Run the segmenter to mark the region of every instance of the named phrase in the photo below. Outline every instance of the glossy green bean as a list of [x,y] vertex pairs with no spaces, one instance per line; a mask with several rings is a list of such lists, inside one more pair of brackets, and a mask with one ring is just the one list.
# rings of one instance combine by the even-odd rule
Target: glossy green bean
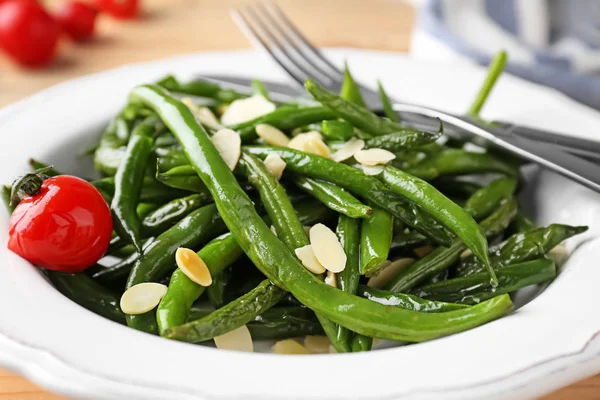
[[361,171],[350,166],[321,157],[292,149],[283,147],[246,146],[246,150],[262,158],[266,157],[271,152],[276,152],[286,163],[286,168],[298,174],[331,182],[368,201],[374,205],[386,210],[402,221],[438,243],[447,245],[451,243],[452,237],[447,230],[440,225],[428,214],[413,203],[401,198],[396,195],[384,184],[376,178],[366,175]]
[[209,302],[216,308],[219,308],[226,304],[226,288],[230,282],[231,276],[231,269],[227,268],[215,274],[211,274],[212,278],[212,282],[211,285],[207,287],[205,291]]
[[515,217],[510,225],[508,231],[518,233],[524,233],[537,228],[536,224],[527,217],[523,212],[519,212]]
[[411,231],[407,233],[404,232],[396,234],[392,237],[392,240],[390,248],[391,251],[398,250],[408,250],[416,248],[424,245],[428,243],[428,239],[420,233]]
[[[404,293],[430,278],[452,266],[459,258],[460,254],[467,248],[462,241],[458,239],[448,248],[438,247],[425,256],[407,268],[403,270],[386,284],[384,289],[395,292]],[[481,223],[481,228],[488,237],[493,236],[503,231],[508,225],[514,216],[517,210],[517,201],[511,198],[505,202],[492,214]]]
[[474,118],[478,118],[481,110],[496,82],[496,81],[502,73],[505,67],[507,60],[507,52],[503,50],[496,54],[494,58],[491,61],[487,76],[474,101],[468,110],[467,114]]
[[112,121],[106,129],[101,138],[99,145],[94,154],[94,163],[95,169],[108,176],[114,176],[126,150],[126,146],[129,139],[130,129],[128,122],[120,115]]
[[471,196],[465,204],[464,209],[470,215],[477,220],[484,218],[492,212],[500,203],[514,194],[517,186],[517,179],[510,177],[502,177],[494,181],[493,181],[486,186],[480,189]]
[[349,123],[345,121],[335,120],[323,120],[321,131],[324,137],[328,139],[346,141],[350,139],[354,136],[354,127]]
[[358,289],[358,295],[365,298],[383,305],[398,307],[410,310],[429,313],[436,313],[452,311],[465,308],[466,305],[443,302],[428,300],[409,294],[398,293],[374,288],[363,285],[360,285]]
[[[194,211],[170,229],[162,234],[145,249],[141,257],[137,259],[129,274],[126,284],[126,290],[139,283],[158,281],[163,278],[175,264],[175,252],[180,247],[193,248],[221,233],[226,229],[214,203]],[[158,332],[154,310],[143,314],[127,316],[127,322],[130,327],[152,333]]]
[[272,308],[258,316],[251,322],[246,325],[251,333],[253,340],[280,340],[290,338],[301,337],[309,335],[321,335],[324,333],[322,327],[316,319],[313,312],[307,308],[297,307],[292,308]]
[[451,177],[441,177],[429,182],[434,186],[440,191],[450,198],[467,199],[471,196],[477,191],[482,188],[482,185],[474,182],[461,180]]
[[366,105],[362,96],[358,84],[354,80],[348,67],[348,63],[344,63],[344,78],[341,89],[340,93],[340,97],[345,100],[355,104],[362,107],[366,108]]
[[257,79],[252,79],[251,84],[251,86],[255,95],[259,95],[265,98],[266,100],[270,100],[268,91],[263,82]]
[[[273,282],[288,289],[295,297],[308,307],[326,316],[335,322],[363,335],[406,341],[422,341],[462,331],[500,317],[513,307],[509,296],[500,296],[466,309],[437,314],[418,313],[397,308],[390,308],[350,294],[327,285],[303,267],[295,256],[270,230],[256,212],[251,201],[242,189],[205,132],[185,105],[170,96],[157,86],[143,85],[136,88],[130,93],[130,100],[146,105],[158,113],[180,142],[190,161],[212,194],[221,215],[242,249],[260,270]],[[353,307],[346,306],[353,303]]]
[[303,107],[299,108],[295,106],[284,106],[278,108],[272,112],[243,123],[238,124],[230,127],[232,129],[238,131],[244,142],[251,141],[257,137],[255,129],[256,125],[261,124],[268,124],[284,131],[293,129],[314,123],[319,123],[324,120],[335,118],[335,115],[329,109],[322,107]]
[[380,80],[377,80],[378,90],[382,103],[385,116],[389,119],[394,122],[401,122],[397,112],[395,112],[391,103],[388,97]]
[[[143,180],[143,186],[141,191],[139,200],[142,202],[159,203],[168,201],[191,194],[188,192],[168,187],[159,182],[154,178],[146,176]],[[100,191],[106,194],[108,204],[112,201],[115,189],[115,177],[108,177],[89,182]]]
[[418,203],[424,210],[428,212],[458,236],[463,242],[483,264],[487,268],[492,284],[497,284],[495,273],[491,266],[488,253],[488,244],[484,234],[473,218],[457,205],[428,183],[405,172],[388,165],[384,170],[382,176],[383,181],[396,193]]
[[373,213],[370,217],[363,220],[361,225],[360,244],[360,274],[369,276],[377,272],[383,266],[389,255],[393,233],[393,216],[388,212],[377,207],[373,209]]
[[294,178],[294,183],[302,190],[316,198],[329,208],[337,212],[352,218],[366,218],[373,213],[372,208],[362,203],[351,194],[336,185],[325,181],[299,176]]
[[518,168],[502,161],[489,154],[470,152],[460,149],[452,149],[450,148],[426,158],[417,164],[406,169],[407,173],[428,181],[432,180],[440,176],[459,175],[475,174],[495,172],[514,177],[518,177]]
[[123,324],[125,323],[125,316],[120,308],[118,295],[96,282],[84,273],[71,274],[48,270],[44,270],[44,273],[52,283],[57,290],[67,297],[83,307],[97,314],[114,321]]
[[229,103],[235,100],[247,97],[247,95],[239,93],[231,89],[225,89],[218,85],[212,82],[201,80],[194,80],[186,82],[179,82],[176,78],[171,75],[168,75],[156,83],[158,85],[172,92],[181,93],[201,97],[211,98],[223,103]]
[[378,136],[365,140],[365,148],[381,148],[392,152],[396,152],[411,148],[423,146],[433,142],[439,138],[443,132],[441,123],[439,133],[432,133],[411,128],[406,128],[390,133]]
[[[356,294],[360,278],[360,221],[343,215],[339,215],[336,233],[347,257],[345,269],[337,274],[337,281],[339,289],[352,294]],[[342,326],[338,325],[336,335],[336,341],[344,343],[351,349],[352,343],[353,332]]]
[[495,288],[490,287],[489,283],[485,279],[485,273],[477,273],[469,276],[442,281],[417,288],[413,291],[417,296],[429,299],[467,304],[476,304],[504,293],[510,293],[521,288],[553,279],[556,275],[555,261],[548,259],[539,259],[509,266],[498,270],[499,285]]
[[[585,232],[588,228],[585,226],[572,226],[560,224],[553,224],[543,228],[539,228],[523,233],[514,234],[505,241],[490,249],[491,259],[493,267],[497,270],[507,266],[545,256],[551,250],[563,241],[578,234]],[[478,261],[469,256],[462,259],[456,270],[455,275],[459,277],[466,276],[481,272],[481,266]]]
[[142,188],[145,169],[152,149],[153,136],[156,132],[158,124],[163,125],[157,117],[149,117],[133,129],[123,160],[117,169],[115,177],[115,189],[111,205],[111,211],[113,215],[114,228],[121,238],[134,245],[138,251],[141,251],[140,220],[136,211]]
[[149,213],[142,219],[141,226],[141,231],[142,237],[147,237],[159,234],[168,229],[183,218],[193,211],[205,205],[213,202],[212,197],[207,193],[196,194],[173,200],[165,204]]

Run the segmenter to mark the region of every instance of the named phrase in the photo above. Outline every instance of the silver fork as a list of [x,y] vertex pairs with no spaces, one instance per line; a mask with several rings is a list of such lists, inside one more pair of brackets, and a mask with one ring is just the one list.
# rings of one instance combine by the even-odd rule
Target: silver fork
[[[255,7],[247,6],[231,12],[238,25],[251,41],[269,53],[276,62],[288,72],[298,85],[302,86],[306,78],[311,78],[323,87],[338,92],[343,81],[343,73],[323,56],[321,52],[306,39],[278,7],[273,4],[258,3]],[[511,124],[494,126],[484,125],[466,116],[452,115],[442,111],[418,105],[393,101],[395,111],[401,112],[403,116],[412,115],[411,121],[422,123],[436,118],[457,129],[456,133],[466,135],[471,140],[484,145],[495,145],[561,174],[600,193],[600,166],[574,155],[562,148],[546,141],[541,137],[539,141],[515,134],[516,129],[509,129]],[[360,84],[365,102],[372,108],[381,108],[376,105],[381,104],[378,93]]]

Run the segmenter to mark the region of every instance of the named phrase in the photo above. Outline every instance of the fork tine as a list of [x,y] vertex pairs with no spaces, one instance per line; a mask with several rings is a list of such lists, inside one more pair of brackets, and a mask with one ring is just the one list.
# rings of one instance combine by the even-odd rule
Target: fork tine
[[293,44],[284,38],[273,21],[269,19],[267,10],[258,6],[256,7],[247,7],[247,13],[252,14],[254,22],[258,24],[262,32],[268,37],[271,42],[275,43],[277,48],[286,56],[290,63],[303,72],[308,77],[310,77],[322,85],[327,86],[332,86],[335,82],[325,74],[319,72],[319,69],[315,70],[315,66],[307,62],[303,56]]
[[298,61],[309,65],[312,72],[320,74],[329,80],[335,82],[338,87],[342,80],[342,76],[340,72],[332,69],[327,66],[324,68],[316,55],[306,48],[305,44],[308,40],[299,40],[287,23],[288,19],[284,19],[280,16],[282,12],[278,14],[270,10],[268,6],[264,3],[259,3],[256,7],[261,9],[261,16],[269,27],[273,30],[277,32],[276,36],[284,47],[293,49],[299,59]]
[[290,63],[288,57],[282,56],[278,48],[274,48],[267,42],[268,38],[262,33],[264,33],[260,28],[255,26],[252,19],[248,17],[247,12],[245,12],[241,9],[233,9],[231,12],[232,18],[245,35],[252,43],[270,54],[271,58],[275,60],[295,81],[298,85],[303,86],[304,82],[308,76],[303,72],[297,69],[293,63]]
[[301,47],[306,56],[318,62],[329,71],[328,76],[340,79],[343,75],[342,71],[328,60],[319,49],[312,45],[310,42],[299,30],[285,14],[277,4],[269,2],[265,7],[271,14],[275,16],[275,20],[280,21],[280,26],[282,25],[286,28],[287,36],[293,38],[302,45]]

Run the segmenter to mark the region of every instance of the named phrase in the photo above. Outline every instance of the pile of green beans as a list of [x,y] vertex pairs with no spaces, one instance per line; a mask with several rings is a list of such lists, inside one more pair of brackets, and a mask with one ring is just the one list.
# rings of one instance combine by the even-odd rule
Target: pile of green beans
[[[140,85],[131,91],[128,104],[107,127],[94,154],[94,164],[101,177],[93,182],[112,209],[115,233],[106,257],[83,274],[44,273],[56,288],[81,306],[131,328],[175,340],[200,344],[245,325],[254,340],[276,340],[311,335],[326,335],[336,352],[370,351],[374,338],[411,342],[420,342],[470,329],[510,313],[512,306],[509,294],[524,287],[549,282],[559,273],[550,255],[553,248],[587,228],[556,224],[537,228],[519,208],[516,196],[521,185],[518,165],[485,151],[469,152],[463,143],[444,137],[442,126],[435,132],[420,131],[401,121],[393,110],[382,84],[377,82],[384,110],[369,110],[346,65],[344,82],[339,96],[308,80],[305,86],[316,102],[306,107],[299,103],[276,104],[275,111],[230,127],[242,137],[239,161],[232,172],[210,139],[215,130],[204,126],[180,99],[187,94],[219,116],[227,106],[246,96],[203,81],[180,82],[171,75],[154,84]],[[365,149],[385,149],[397,157],[372,176],[351,159],[343,162],[288,147],[267,145],[256,133],[257,124],[269,124],[289,136],[317,129],[333,153],[349,140],[364,139]],[[306,229],[320,222],[334,231],[346,256],[345,269],[335,275],[314,274],[304,267],[293,251],[310,244]],[[125,290],[147,281],[167,284],[166,294],[155,309],[139,315],[125,315],[118,303]],[[192,248],[204,262],[214,279],[208,288],[198,285],[176,266],[175,253],[179,247]],[[506,57],[500,54],[468,114],[476,119],[503,67]],[[278,155],[286,166],[279,181],[262,161],[268,156]],[[411,266],[389,273],[397,257],[415,259]],[[270,97],[259,81],[252,82],[256,96]],[[42,162],[31,160],[33,167],[45,167]]]

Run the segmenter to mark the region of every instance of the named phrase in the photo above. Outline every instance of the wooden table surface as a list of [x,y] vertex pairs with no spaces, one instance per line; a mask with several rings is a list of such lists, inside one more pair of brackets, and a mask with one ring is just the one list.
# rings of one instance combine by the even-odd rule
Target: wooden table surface
[[[249,44],[230,18],[228,9],[244,3],[240,0],[142,0],[145,12],[138,20],[126,22],[116,21],[101,17],[97,26],[98,36],[93,42],[81,44],[62,43],[59,56],[53,65],[41,71],[20,70],[0,55],[0,106],[6,105],[59,82],[75,77],[115,67],[132,62],[152,60],[178,54],[208,50],[239,49],[248,48]],[[277,0],[279,4],[314,42],[321,46],[355,47],[406,52],[409,48],[410,33],[414,22],[415,12],[411,5],[399,0]],[[60,398],[7,371],[0,370],[0,399],[31,400],[47,400]],[[600,375],[559,390],[544,400],[581,399],[600,399]],[[52,8],[63,1],[53,0],[44,2]]]

